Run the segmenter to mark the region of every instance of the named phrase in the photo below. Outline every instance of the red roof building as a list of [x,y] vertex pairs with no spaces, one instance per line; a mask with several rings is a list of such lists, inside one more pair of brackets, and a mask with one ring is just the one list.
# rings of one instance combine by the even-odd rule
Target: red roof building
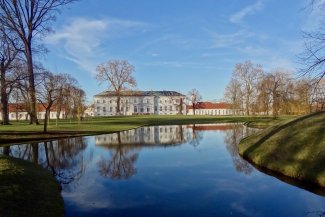
[[189,115],[193,115],[195,110],[195,115],[230,115],[234,114],[233,110],[231,109],[231,105],[227,103],[221,102],[222,103],[203,102],[199,102],[194,105],[194,107],[193,109],[193,105],[188,105],[186,106],[187,114]]

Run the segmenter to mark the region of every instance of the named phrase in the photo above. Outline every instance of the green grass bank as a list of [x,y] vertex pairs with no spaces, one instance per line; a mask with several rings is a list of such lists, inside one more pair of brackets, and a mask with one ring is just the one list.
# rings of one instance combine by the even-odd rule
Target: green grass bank
[[0,144],[4,144],[29,141],[33,141],[45,139],[56,138],[70,137],[111,133],[135,128],[143,126],[162,125],[202,124],[207,123],[227,123],[242,122],[254,126],[267,126],[278,122],[282,120],[286,120],[292,118],[292,116],[284,116],[275,120],[271,117],[267,116],[252,116],[248,117],[244,116],[195,116],[179,115],[169,116],[148,115],[144,116],[123,116],[101,117],[96,117],[79,122],[76,120],[58,120],[60,121],[51,120],[48,127],[48,133],[42,133],[43,129],[43,124],[37,125],[31,125],[26,121],[12,121],[10,125],[0,125]]
[[243,139],[239,145],[239,153],[246,159],[252,162],[258,166],[295,179],[309,183],[317,184],[318,186],[325,187],[325,112],[319,112],[289,120],[286,120],[276,124],[258,133]]
[[40,166],[23,160],[2,156],[1,155],[0,160],[0,216],[11,217],[31,216],[36,217],[57,217],[64,216],[64,209],[63,200],[60,194],[60,187],[52,174]]

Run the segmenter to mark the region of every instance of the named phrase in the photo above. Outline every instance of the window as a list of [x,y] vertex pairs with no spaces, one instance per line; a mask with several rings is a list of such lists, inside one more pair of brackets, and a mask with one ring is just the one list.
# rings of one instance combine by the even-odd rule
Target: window
[[106,112],[106,107],[103,107],[103,112]]
[[178,111],[178,106],[175,106],[175,111]]
[[161,107],[160,105],[160,111],[164,110],[163,109],[162,105]]
[[166,105],[165,107],[165,111],[167,111],[168,107]]
[[180,101],[179,99],[176,99],[176,100],[177,105]]
[[110,100],[110,103],[112,103],[112,100]]
[[124,111],[124,107],[121,107],[121,111],[123,112]]
[[109,110],[111,113],[113,111],[112,107],[110,107]]
[[106,100],[103,100],[103,103],[106,103]]
[[147,107],[147,111],[149,114],[150,111],[150,107]]
[[143,113],[144,111],[144,109],[142,108],[140,108],[140,112]]
[[134,112],[137,113],[137,106],[134,106]]
[[97,98],[97,103],[99,103],[100,102]]
[[171,105],[170,107],[170,111],[174,110],[173,109]]
[[100,107],[97,107],[97,112],[100,112]]
[[150,100],[149,99],[146,100],[147,102],[148,105],[150,102]]
[[129,107],[126,107],[126,112],[130,111],[129,110]]
[[135,97],[134,102],[135,103],[137,103],[137,99]]

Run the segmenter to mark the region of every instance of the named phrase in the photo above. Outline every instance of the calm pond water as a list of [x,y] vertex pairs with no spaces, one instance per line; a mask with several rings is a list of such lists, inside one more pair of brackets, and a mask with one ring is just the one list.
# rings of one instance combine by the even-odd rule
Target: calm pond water
[[[238,155],[237,145],[241,138],[251,133],[255,129],[250,129],[240,124],[220,124],[216,125],[172,126],[163,126],[147,127],[113,134],[56,140],[52,141],[28,144],[16,145],[0,149],[0,153],[29,160],[39,164],[51,171],[62,185],[62,194],[65,204],[66,216],[155,216],[196,216],[201,217],[212,216],[321,216],[325,210],[325,197],[310,192],[295,186],[279,180],[256,169]],[[312,189],[319,194],[321,189]]]

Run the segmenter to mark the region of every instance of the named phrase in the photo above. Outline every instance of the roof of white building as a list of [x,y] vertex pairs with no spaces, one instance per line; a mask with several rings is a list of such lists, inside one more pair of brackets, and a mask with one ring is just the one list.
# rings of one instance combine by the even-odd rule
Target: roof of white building
[[[121,96],[170,96],[186,96],[178,92],[174,91],[122,91],[121,94]],[[95,95],[94,97],[103,97],[112,96],[116,96],[116,92],[114,91],[104,91],[100,93]]]
[[[195,109],[229,109],[231,107],[230,104],[222,102],[220,103],[204,102],[198,102],[194,105]],[[193,105],[187,105],[187,109],[190,110],[188,109],[193,109]]]

